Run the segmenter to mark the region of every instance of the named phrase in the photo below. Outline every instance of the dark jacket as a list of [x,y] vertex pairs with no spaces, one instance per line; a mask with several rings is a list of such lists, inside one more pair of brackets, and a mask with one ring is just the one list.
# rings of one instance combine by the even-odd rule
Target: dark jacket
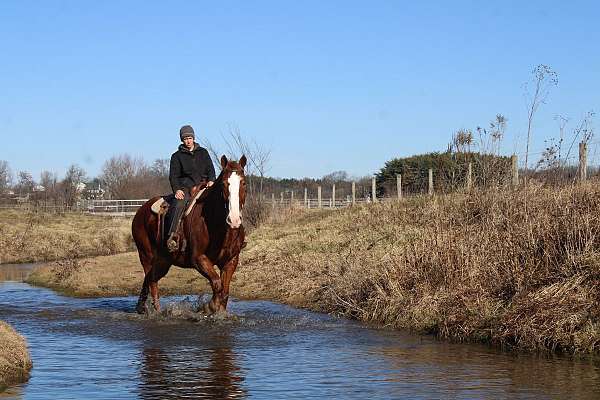
[[204,148],[195,143],[195,147],[192,151],[188,150],[183,144],[179,146],[178,151],[171,155],[169,179],[173,193],[181,189],[190,188],[205,181],[215,181],[215,172],[213,164],[208,151]]

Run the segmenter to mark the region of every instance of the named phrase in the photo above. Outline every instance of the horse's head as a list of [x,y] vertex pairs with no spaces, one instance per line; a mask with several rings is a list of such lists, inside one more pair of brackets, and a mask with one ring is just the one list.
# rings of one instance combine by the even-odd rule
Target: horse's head
[[242,210],[245,202],[246,192],[246,186],[244,169],[247,161],[244,154],[239,161],[229,161],[224,154],[221,158],[223,189],[223,196],[228,205],[228,214],[226,220],[227,224],[232,228],[239,228],[242,223]]

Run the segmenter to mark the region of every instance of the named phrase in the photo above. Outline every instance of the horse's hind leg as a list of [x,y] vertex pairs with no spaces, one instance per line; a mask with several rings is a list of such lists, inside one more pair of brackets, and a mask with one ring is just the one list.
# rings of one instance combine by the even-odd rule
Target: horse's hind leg
[[139,314],[143,314],[147,313],[147,309],[145,304],[148,296],[149,288],[149,277],[147,274],[144,279],[136,307],[136,312]]
[[158,288],[158,281],[166,275],[171,265],[167,262],[163,260],[157,260],[153,265],[148,275],[149,277],[149,286],[151,297],[152,295],[154,309],[158,312],[160,311],[160,304]]
[[140,261],[144,270],[145,277],[142,286],[136,307],[136,312],[140,314],[147,313],[147,309],[145,304],[148,296],[149,288],[149,273],[152,268],[150,258],[140,254]]

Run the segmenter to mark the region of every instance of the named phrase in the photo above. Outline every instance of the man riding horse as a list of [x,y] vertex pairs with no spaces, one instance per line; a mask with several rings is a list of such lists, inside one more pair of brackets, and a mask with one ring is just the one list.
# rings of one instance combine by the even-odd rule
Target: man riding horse
[[179,241],[177,235],[178,228],[183,212],[186,208],[192,196],[192,189],[199,186],[212,186],[215,179],[215,172],[213,164],[208,151],[195,142],[195,134],[193,128],[189,125],[183,125],[180,130],[180,138],[182,142],[178,149],[171,157],[169,178],[171,187],[175,196],[176,201],[174,215],[168,231],[167,247],[171,253],[178,250],[179,246]]
[[[177,200],[178,212],[169,228],[170,249],[165,248],[163,230],[169,205],[164,196],[155,196],[143,204],[137,211],[132,222],[132,234],[144,272],[144,279],[136,308],[139,313],[147,312],[146,301],[150,292],[155,311],[160,311],[158,281],[167,274],[171,266],[195,269],[209,281],[213,295],[206,307],[207,311],[212,313],[226,310],[231,280],[238,264],[240,251],[245,245],[245,231],[242,222],[242,212],[246,197],[245,167],[248,160],[243,154],[238,161],[230,160],[224,155],[220,158],[221,171],[216,179],[212,162],[207,151],[196,144],[192,127],[186,125],[180,129],[180,137],[183,143],[171,159],[170,181]],[[195,206],[190,205],[185,213],[185,218],[181,219],[186,203],[191,197]],[[204,182],[209,187],[202,191]]]

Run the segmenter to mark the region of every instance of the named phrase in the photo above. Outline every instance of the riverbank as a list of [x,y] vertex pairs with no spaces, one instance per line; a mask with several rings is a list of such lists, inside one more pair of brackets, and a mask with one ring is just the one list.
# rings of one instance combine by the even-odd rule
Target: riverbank
[[28,379],[29,372],[32,367],[32,364],[25,339],[20,335],[8,324],[0,320],[0,392],[9,385],[24,382]]
[[[40,265],[27,278],[27,283],[50,288],[64,294],[77,297],[102,297],[138,295],[144,278],[144,274],[136,251],[116,255],[56,261]],[[198,294],[204,292],[210,288],[205,279],[195,270],[172,267],[167,276],[159,281],[160,295],[183,294]]]
[[[335,211],[321,210],[292,213],[288,218],[262,225],[252,232],[232,284],[232,295],[243,298],[262,298],[387,326],[428,333],[458,341],[477,341],[526,350],[545,350],[587,354],[598,353],[600,346],[600,188],[594,183],[559,189],[533,186],[515,191],[487,191],[373,204]],[[112,256],[85,273],[90,276],[101,273],[118,275],[116,286],[124,270],[112,262]],[[49,274],[32,282],[47,285],[51,279],[67,291],[76,289],[56,277],[57,269],[46,268]],[[141,269],[134,254],[128,254],[130,261],[139,272],[130,294],[137,294],[141,280]],[[114,289],[106,285],[105,296]]]
[[72,213],[56,214],[17,209],[0,210],[0,264],[13,263],[27,263],[62,259],[67,258],[115,254],[134,250],[134,246],[131,236],[131,218],[97,216],[80,213]]

